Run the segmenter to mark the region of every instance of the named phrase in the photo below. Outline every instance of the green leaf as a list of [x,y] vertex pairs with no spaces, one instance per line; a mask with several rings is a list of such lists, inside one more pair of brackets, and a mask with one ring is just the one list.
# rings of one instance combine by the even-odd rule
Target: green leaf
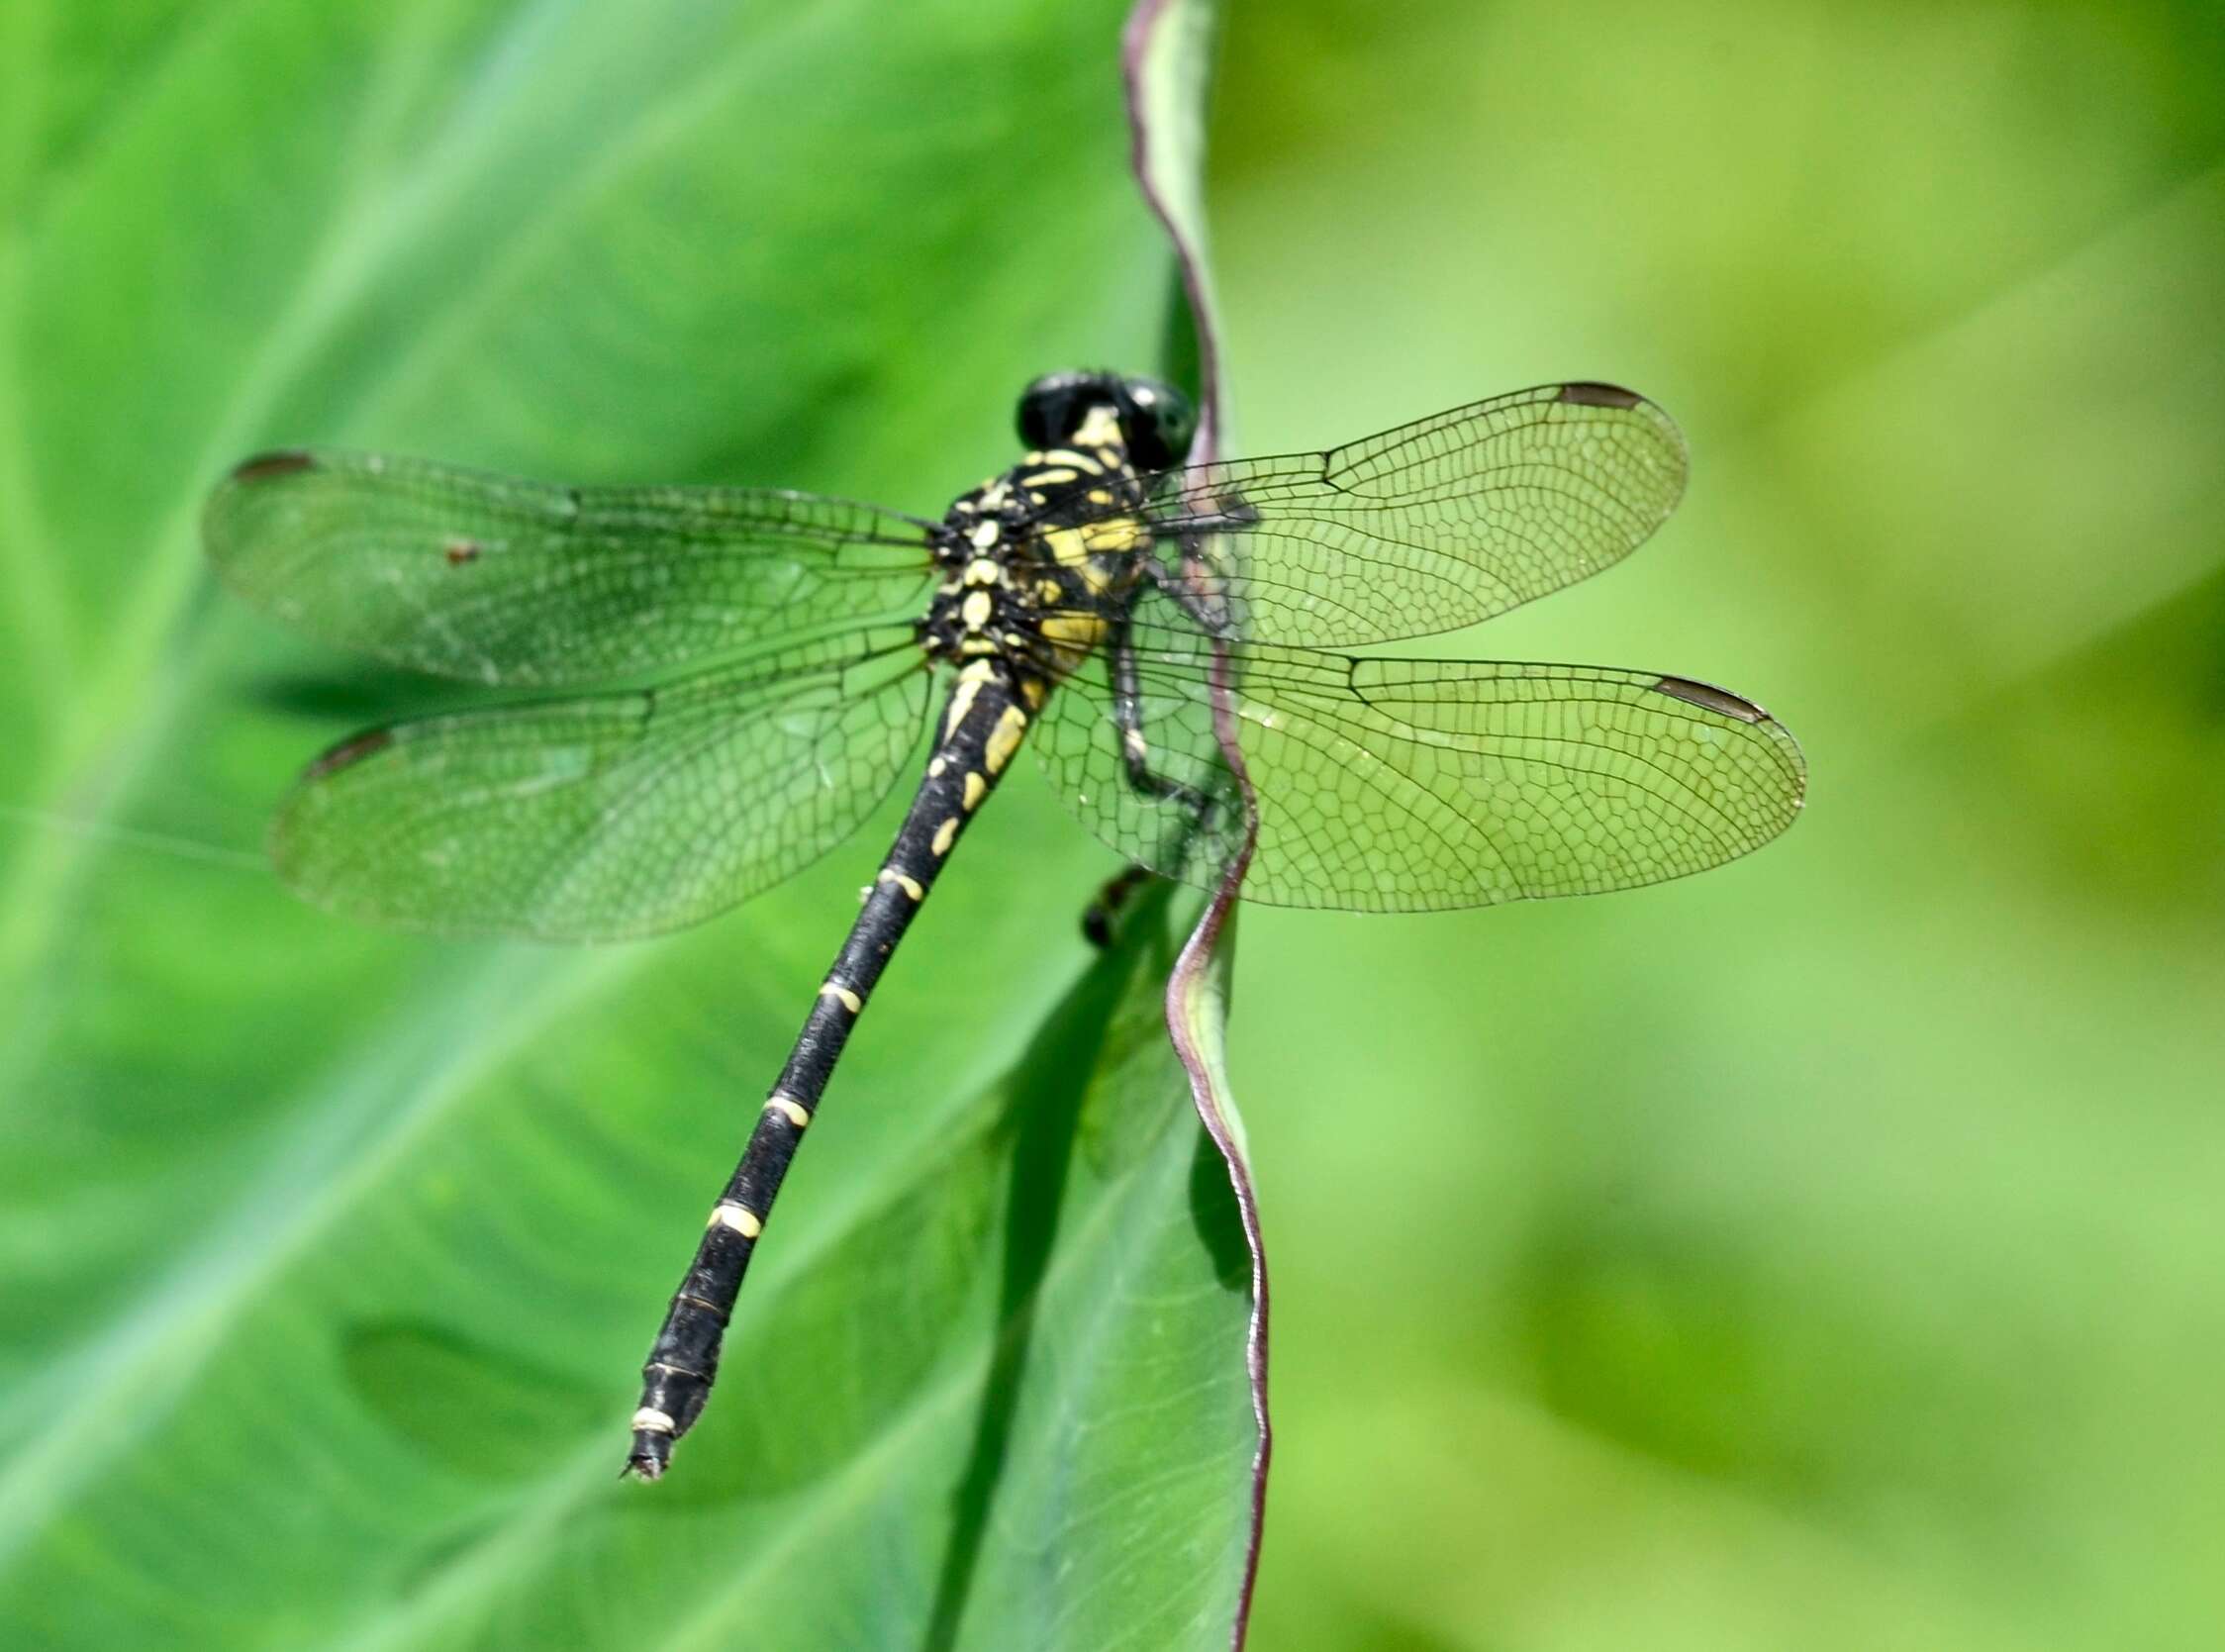
[[1238,1610],[1251,1519],[1247,1264],[1223,1168],[1198,1128],[1158,997],[1188,916],[1161,892],[1095,957],[1075,921],[1111,862],[1035,785],[1005,787],[896,960],[783,1198],[737,1318],[719,1395],[661,1486],[619,1485],[635,1367],[894,815],[774,895],[675,941],[598,951],[443,944],[364,930],[297,906],[253,854],[270,807],[301,760],[359,722],[454,698],[278,633],[215,596],[198,562],[193,514],[221,468],[249,449],[308,440],[384,447],[561,479],[776,482],[925,511],[1009,458],[1011,397],[1047,366],[1163,360],[1173,260],[1127,170],[1115,5],[710,8],[663,0],[623,8],[429,0],[410,6],[145,8],[128,29],[93,8],[10,7],[0,33],[0,717],[1,1262],[10,1296],[0,1359],[0,1641],[34,1645],[1225,1645]]

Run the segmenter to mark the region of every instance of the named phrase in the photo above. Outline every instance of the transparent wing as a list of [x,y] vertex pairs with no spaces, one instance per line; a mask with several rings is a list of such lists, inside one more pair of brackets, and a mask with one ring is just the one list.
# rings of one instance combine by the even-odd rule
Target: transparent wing
[[[1238,743],[1259,802],[1260,838],[1241,893],[1272,904],[1370,911],[1441,910],[1633,887],[1706,869],[1757,847],[1790,826],[1802,804],[1805,768],[1793,737],[1757,706],[1716,687],[1655,673],[1550,664],[1359,658],[1256,644],[1231,646]],[[1135,685],[1146,763],[1175,793],[1159,797],[1131,782],[1110,704],[1117,686],[1111,654],[1089,656],[1046,708],[1033,737],[1052,782],[1090,828],[1131,860],[1193,883],[1211,884],[1232,853],[1241,827],[1212,729],[1212,641],[1197,633],[1145,626],[1137,635]],[[1219,797],[1201,826],[1196,821],[1195,794]]]
[[927,575],[926,524],[867,506],[785,492],[716,488],[571,488],[508,479],[413,459],[334,450],[264,454],[242,465],[215,491],[203,515],[206,546],[220,578],[259,608],[315,636],[426,672],[483,683],[543,687],[587,684],[662,671],[827,623],[886,617],[921,592]]
[[1596,573],[1631,552],[1669,516],[1681,496],[1688,468],[1682,436],[1665,412],[1632,392],[1600,384],[1569,383],[1521,391],[1447,412],[1324,452],[1211,463],[1145,479],[1155,554],[1170,562],[1192,550],[1192,570],[1223,634],[1307,647],[1362,645],[1443,632],[1485,620]]
[[312,764],[281,810],[271,846],[281,876],[313,902],[398,926],[441,933],[499,933],[554,940],[629,938],[697,923],[797,872],[847,835],[885,795],[923,733],[930,675],[908,628],[874,628],[769,653],[656,689],[487,709],[376,729],[339,745]]

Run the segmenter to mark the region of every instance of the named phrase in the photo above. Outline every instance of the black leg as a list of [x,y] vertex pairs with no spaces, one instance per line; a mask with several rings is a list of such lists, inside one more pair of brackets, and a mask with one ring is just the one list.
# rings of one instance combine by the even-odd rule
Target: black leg
[[[1113,719],[1128,786],[1142,796],[1172,804],[1180,813],[1172,857],[1158,861],[1158,869],[1173,875],[1211,825],[1222,801],[1211,793],[1153,768],[1130,620],[1124,615],[1112,622],[1104,645],[1112,678]],[[1111,944],[1122,906],[1152,873],[1150,867],[1132,866],[1107,883],[1083,917],[1084,935],[1101,947]]]
[[1194,539],[1185,538],[1181,571],[1172,570],[1154,559],[1146,562],[1146,576],[1152,585],[1177,606],[1186,617],[1210,636],[1227,637],[1233,630],[1233,620],[1225,594],[1212,588],[1203,575],[1195,581],[1191,576],[1193,568],[1202,570],[1205,560]]
[[1202,822],[1209,819],[1214,803],[1210,796],[1187,783],[1159,773],[1150,766],[1149,744],[1144,723],[1138,667],[1128,619],[1124,616],[1113,623],[1107,643],[1112,680],[1112,706],[1115,728],[1120,739],[1122,760],[1130,787],[1146,797],[1176,802]]
[[1094,946],[1102,950],[1111,948],[1117,934],[1121,916],[1134,897],[1155,875],[1146,866],[1131,864],[1106,882],[1083,914],[1082,926],[1085,937]]

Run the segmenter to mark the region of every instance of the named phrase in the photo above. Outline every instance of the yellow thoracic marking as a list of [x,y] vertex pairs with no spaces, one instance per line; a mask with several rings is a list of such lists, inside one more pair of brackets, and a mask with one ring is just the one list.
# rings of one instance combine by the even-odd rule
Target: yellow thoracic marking
[[1123,444],[1115,408],[1109,404],[1100,404],[1093,407],[1072,439],[1076,446],[1104,446]]
[[1110,490],[1102,488],[1093,488],[1087,492],[1085,497],[1089,503],[1101,506],[1111,506],[1113,496]]
[[1056,604],[1064,596],[1064,589],[1056,579],[1044,578],[1036,584],[1036,596],[1038,601],[1045,606]]
[[834,998],[853,1016],[860,1014],[864,1004],[859,994],[849,988],[830,980],[820,989],[821,996]]
[[1088,550],[1103,554],[1120,554],[1134,550],[1147,540],[1139,522],[1134,517],[1120,517],[1100,522],[1091,526],[1084,536]]
[[714,1207],[708,1225],[721,1225],[740,1233],[743,1237],[754,1240],[762,1232],[762,1222],[757,1215],[737,1203],[729,1201],[722,1201]]
[[969,714],[985,678],[985,673],[977,673],[970,667],[960,673],[954,685],[945,726],[944,738],[951,737]]
[[1079,529],[1069,527],[1049,529],[1043,532],[1042,539],[1054,562],[1064,566],[1079,567],[1086,565],[1091,550]]
[[994,601],[989,591],[977,589],[969,593],[960,606],[960,620],[968,630],[977,632],[985,629],[994,613]]
[[1044,486],[1071,482],[1077,479],[1079,473],[1069,466],[1057,465],[1031,471],[1026,478],[1030,486]]
[[1104,474],[1104,466],[1094,456],[1071,449],[1061,448],[1042,453],[1041,458],[1045,461],[1072,468],[1083,475],[1096,476]]
[[934,833],[931,843],[932,852],[939,857],[947,854],[956,836],[960,824],[959,818],[951,817],[940,824]]
[[1022,699],[1031,711],[1039,711],[1045,702],[1050,686],[1047,680],[1030,673],[1017,679],[1017,689]]
[[884,868],[878,875],[879,882],[900,888],[914,902],[923,901],[924,889],[918,880],[894,868]]
[[970,535],[971,541],[976,547],[985,549],[996,543],[1000,535],[1001,525],[996,520],[984,520],[976,525]]
[[930,777],[939,777],[945,770],[947,766],[947,759],[943,756],[938,754],[931,758],[926,770]]
[[967,585],[992,586],[1000,582],[1001,567],[994,558],[979,557],[972,560],[964,571],[963,582]]
[[811,1112],[801,1104],[788,1096],[776,1094],[767,1101],[764,1111],[779,1113],[799,1131],[807,1127],[811,1120]]
[[1110,628],[1104,620],[1090,614],[1070,613],[1045,617],[1038,625],[1038,632],[1044,640],[1052,645],[1053,657],[1064,669],[1071,670],[1081,663],[1082,658],[1098,647],[1107,636]]
[[991,775],[999,774],[1008,763],[1020,740],[1027,725],[1027,714],[1017,705],[1007,705],[984,746],[984,760]]
[[656,1408],[644,1407],[637,1409],[633,1414],[630,1425],[630,1431],[669,1434],[677,1433],[676,1418]]
[[1135,518],[1124,517],[1094,524],[1086,528],[1053,528],[1042,531],[1040,537],[1055,564],[1079,570],[1093,591],[1103,591],[1111,581],[1107,569],[1095,558],[1125,555],[1149,543],[1147,533]]
[[964,778],[963,807],[969,812],[975,809],[987,792],[987,782],[981,774],[969,771]]

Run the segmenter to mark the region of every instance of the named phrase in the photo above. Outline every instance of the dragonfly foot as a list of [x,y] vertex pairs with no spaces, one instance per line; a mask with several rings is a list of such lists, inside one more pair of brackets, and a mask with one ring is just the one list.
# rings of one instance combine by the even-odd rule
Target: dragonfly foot
[[1107,882],[1085,910],[1082,919],[1082,927],[1086,940],[1101,950],[1109,950],[1117,938],[1121,916],[1139,890],[1153,877],[1149,868],[1132,864]]

